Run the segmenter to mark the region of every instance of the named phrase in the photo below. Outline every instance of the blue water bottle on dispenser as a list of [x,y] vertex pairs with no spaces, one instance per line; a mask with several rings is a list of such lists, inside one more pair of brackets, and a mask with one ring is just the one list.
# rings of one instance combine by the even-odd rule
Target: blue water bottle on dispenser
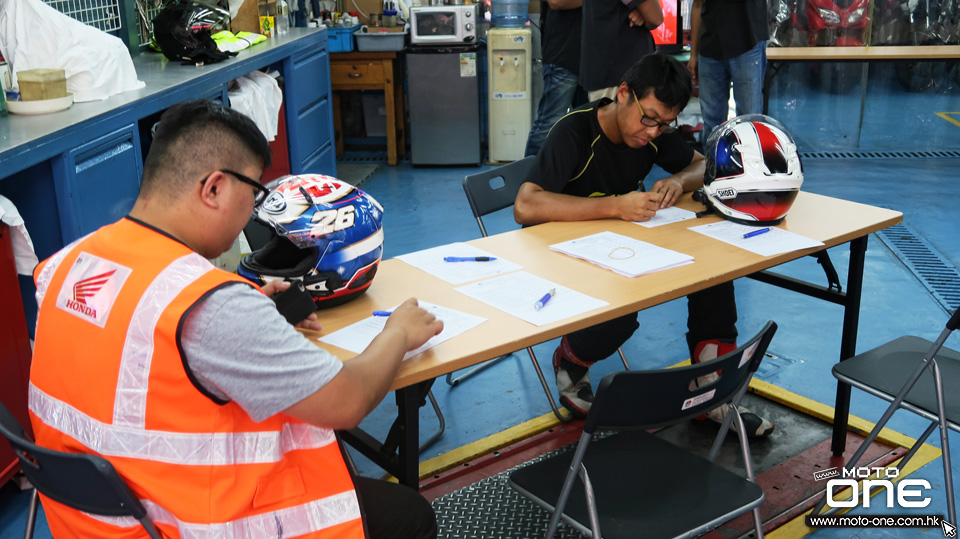
[[491,0],[491,22],[494,27],[522,27],[526,25],[528,21],[528,0]]

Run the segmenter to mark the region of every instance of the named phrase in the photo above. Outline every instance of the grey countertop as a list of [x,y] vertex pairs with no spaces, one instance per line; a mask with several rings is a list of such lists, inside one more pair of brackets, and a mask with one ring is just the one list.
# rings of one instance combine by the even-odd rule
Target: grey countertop
[[77,103],[62,111],[40,115],[9,115],[0,118],[0,178],[24,169],[86,141],[73,139],[83,135],[84,127],[125,116],[131,121],[147,116],[182,101],[207,94],[218,86],[252,71],[279,61],[302,47],[309,47],[326,28],[292,28],[285,35],[272,37],[241,52],[235,57],[211,65],[195,66],[168,61],[161,53],[144,53],[133,59],[138,78],[145,83],[145,88],[121,93],[101,101]]

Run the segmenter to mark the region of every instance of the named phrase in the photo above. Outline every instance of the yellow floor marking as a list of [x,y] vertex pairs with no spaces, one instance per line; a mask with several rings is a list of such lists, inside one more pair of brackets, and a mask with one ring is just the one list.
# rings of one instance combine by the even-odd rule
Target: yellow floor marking
[[950,117],[950,115],[956,115],[960,116],[960,112],[937,112],[936,115],[960,127],[960,120]]

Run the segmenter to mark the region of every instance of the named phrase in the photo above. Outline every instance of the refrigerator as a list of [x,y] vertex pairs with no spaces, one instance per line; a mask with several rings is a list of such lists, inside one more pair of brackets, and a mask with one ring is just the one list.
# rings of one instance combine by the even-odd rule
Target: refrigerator
[[479,165],[481,161],[480,91],[477,57],[479,49],[477,45],[441,45],[437,46],[410,46],[406,53],[410,129],[411,161],[413,165]]

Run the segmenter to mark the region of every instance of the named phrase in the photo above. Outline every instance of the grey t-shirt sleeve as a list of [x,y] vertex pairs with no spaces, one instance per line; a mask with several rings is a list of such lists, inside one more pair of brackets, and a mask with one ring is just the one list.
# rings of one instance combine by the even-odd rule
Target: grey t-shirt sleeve
[[314,345],[279,314],[271,300],[250,286],[242,284],[231,284],[213,292],[199,302],[185,319],[180,339],[186,363],[200,385],[219,398],[233,401],[245,410],[254,421],[261,421],[286,409],[315,392],[335,377],[343,365],[338,358]]

